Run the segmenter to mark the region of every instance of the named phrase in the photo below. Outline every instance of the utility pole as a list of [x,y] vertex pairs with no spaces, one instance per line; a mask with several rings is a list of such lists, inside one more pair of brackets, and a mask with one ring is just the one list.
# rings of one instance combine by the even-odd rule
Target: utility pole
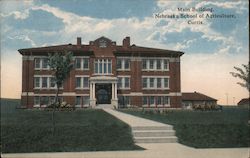
[[228,107],[228,93],[226,93],[226,104]]

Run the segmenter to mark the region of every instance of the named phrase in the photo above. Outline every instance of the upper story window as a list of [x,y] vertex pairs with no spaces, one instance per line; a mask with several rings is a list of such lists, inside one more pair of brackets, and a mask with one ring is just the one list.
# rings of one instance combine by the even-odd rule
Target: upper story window
[[[54,89],[58,86],[56,86],[55,78],[51,76],[35,76],[34,79],[34,88],[37,89]],[[63,86],[59,87],[62,88],[62,87]]]
[[169,69],[169,60],[167,59],[143,59],[142,62],[142,70],[145,71],[168,71]]
[[89,58],[76,58],[75,61],[75,68],[78,69],[85,70],[89,70]]
[[107,47],[107,41],[103,39],[99,41],[99,47],[103,48]]
[[127,58],[123,59],[119,58],[118,57],[116,66],[117,70],[130,70],[130,59],[125,59]]
[[76,76],[76,89],[88,89],[89,87],[89,77],[85,76]]
[[129,89],[130,87],[130,77],[128,76],[118,76],[118,89]]
[[142,79],[142,88],[145,89],[169,89],[169,77],[155,76],[151,76],[147,77],[143,76]]
[[105,75],[109,75],[112,74],[112,63],[111,59],[98,59],[94,61],[96,62],[95,63],[94,66],[95,64],[94,70],[95,74]]
[[49,69],[49,59],[47,58],[35,58],[35,68],[36,70],[40,70],[44,69],[45,70]]

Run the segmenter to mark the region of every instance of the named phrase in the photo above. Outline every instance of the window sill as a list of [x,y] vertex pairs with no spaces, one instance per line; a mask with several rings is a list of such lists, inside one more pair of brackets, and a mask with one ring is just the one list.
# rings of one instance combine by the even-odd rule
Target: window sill
[[118,71],[132,71],[129,69],[115,69]]
[[142,88],[142,90],[170,90],[170,88]]
[[159,69],[142,69],[142,71],[146,72],[153,71],[162,72],[166,72],[170,70],[168,69],[163,69],[165,70]]
[[75,70],[80,71],[89,71],[91,69],[87,68],[89,69],[76,68]]
[[88,88],[74,88],[77,90],[89,90],[89,86]]

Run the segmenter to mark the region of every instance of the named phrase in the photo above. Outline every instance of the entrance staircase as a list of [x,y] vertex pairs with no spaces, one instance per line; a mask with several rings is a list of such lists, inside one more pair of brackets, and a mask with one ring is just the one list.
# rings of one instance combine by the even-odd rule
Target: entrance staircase
[[100,109],[109,109],[113,108],[112,104],[97,104],[95,108]]
[[172,126],[170,125],[166,125],[168,126],[142,126],[132,127],[132,131],[134,139],[136,143],[174,143],[178,141],[178,139],[175,135],[175,132]]
[[178,142],[178,138],[175,135],[175,130],[174,130],[172,125],[165,124],[158,122],[142,118],[128,114],[117,111],[113,109],[104,108],[103,110],[128,124],[130,126],[132,130],[132,134],[134,138],[135,143],[174,143]]

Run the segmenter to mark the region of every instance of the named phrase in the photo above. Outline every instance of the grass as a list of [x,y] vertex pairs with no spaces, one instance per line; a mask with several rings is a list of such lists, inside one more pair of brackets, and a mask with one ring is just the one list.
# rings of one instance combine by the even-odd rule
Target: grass
[[1,149],[3,153],[13,153],[36,152],[62,152],[95,151],[127,150],[137,150],[142,148],[135,146],[132,137],[130,127],[126,124],[101,110],[78,110],[71,112],[64,111],[62,112],[56,112],[55,116],[56,124],[56,129],[54,137],[51,131],[52,127],[51,116],[51,111],[15,109],[20,104],[20,100],[1,99]]
[[209,148],[242,147],[249,147],[250,137],[250,127],[248,123],[249,117],[249,109],[241,109],[236,107],[234,108],[223,108],[223,111],[199,111],[177,110],[172,110],[162,114],[151,111],[147,112],[138,110],[120,110],[126,113],[153,120],[158,121],[164,123],[173,125],[179,142],[186,145],[198,148]]

